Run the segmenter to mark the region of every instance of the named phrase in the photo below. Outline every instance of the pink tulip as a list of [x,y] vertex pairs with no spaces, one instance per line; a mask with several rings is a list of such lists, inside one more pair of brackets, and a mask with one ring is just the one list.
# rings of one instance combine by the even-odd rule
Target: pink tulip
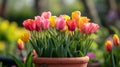
[[42,23],[41,18],[40,16],[36,16],[34,22],[36,24],[35,29],[37,31],[41,30],[41,21]]
[[44,17],[45,19],[49,19],[51,15],[51,12],[49,11],[47,12],[43,12],[41,15],[41,17]]
[[65,24],[66,20],[64,18],[60,17],[59,16],[56,20],[56,26],[57,30],[63,30],[65,28]]
[[34,20],[30,19],[28,19],[24,21],[23,24],[23,25],[25,28],[26,29],[30,31],[33,31],[34,30],[36,25],[35,26]]
[[35,19],[36,26],[35,30],[37,31],[41,30],[45,30],[49,28],[50,23],[49,20],[39,16],[36,16]]
[[99,27],[99,25],[94,23],[85,23],[83,26],[82,32],[88,34],[89,34],[93,33],[97,31]]
[[74,31],[76,28],[76,24],[74,20],[70,20],[66,22],[69,30],[72,31]]

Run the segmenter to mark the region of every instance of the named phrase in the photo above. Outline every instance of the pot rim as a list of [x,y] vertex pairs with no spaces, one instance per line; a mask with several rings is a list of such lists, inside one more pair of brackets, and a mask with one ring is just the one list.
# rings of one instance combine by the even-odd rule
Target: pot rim
[[83,57],[79,57],[65,58],[51,58],[37,57],[33,57],[32,60],[34,63],[38,63],[45,64],[43,63],[50,64],[54,64],[58,63],[63,64],[73,64],[71,63],[76,64],[81,63],[82,64],[90,62],[89,61],[89,57],[87,56]]

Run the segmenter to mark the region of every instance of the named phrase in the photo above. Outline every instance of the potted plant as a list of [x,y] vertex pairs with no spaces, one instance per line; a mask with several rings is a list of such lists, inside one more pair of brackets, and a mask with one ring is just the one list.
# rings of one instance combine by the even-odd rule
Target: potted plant
[[23,22],[23,27],[24,25],[25,29],[29,31],[30,35],[29,41],[31,44],[33,48],[37,54],[37,56],[33,57],[32,60],[36,67],[87,67],[87,65],[89,61],[89,57],[87,56],[86,55],[89,49],[90,48],[93,41],[93,38],[90,36],[93,34],[98,30],[99,26],[98,24],[92,23],[89,21],[91,20],[86,17],[81,16],[81,15],[80,11],[74,11],[73,13],[72,11],[72,15],[71,19],[68,15],[60,15],[59,17],[51,15],[51,12],[43,12],[41,16],[36,16],[35,19],[28,19]]

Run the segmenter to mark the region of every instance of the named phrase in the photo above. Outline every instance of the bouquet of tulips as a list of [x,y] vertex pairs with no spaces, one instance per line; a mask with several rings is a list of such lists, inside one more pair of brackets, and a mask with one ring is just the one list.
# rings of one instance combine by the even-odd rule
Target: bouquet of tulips
[[119,36],[116,34],[114,34],[112,38],[108,38],[105,43],[105,46],[107,53],[106,52],[104,58],[105,56],[105,64],[106,66],[104,67],[120,67],[120,53],[119,55],[120,49],[120,45],[119,47],[120,43]]
[[[44,12],[40,15],[42,16],[35,16],[35,18],[33,19],[28,19],[23,22],[23,27],[24,25],[25,29],[29,31],[30,36],[26,38],[27,37],[22,38],[22,40],[28,40],[29,38],[29,41],[31,44],[34,50],[37,54],[37,56],[42,57],[78,57],[85,56],[90,48],[93,41],[92,34],[93,34],[98,30],[99,26],[98,24],[92,23],[91,23],[89,18],[81,16],[81,15],[80,11],[73,11],[71,17],[67,15],[60,15],[59,17],[55,16],[52,16],[51,12]],[[20,43],[18,46],[20,47]]]

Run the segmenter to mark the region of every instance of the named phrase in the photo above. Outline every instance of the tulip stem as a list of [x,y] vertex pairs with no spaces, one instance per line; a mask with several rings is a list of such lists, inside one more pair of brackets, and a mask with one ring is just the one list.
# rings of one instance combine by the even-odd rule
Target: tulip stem
[[113,67],[117,67],[115,65],[115,61],[113,53],[113,51],[111,52],[112,60]]

